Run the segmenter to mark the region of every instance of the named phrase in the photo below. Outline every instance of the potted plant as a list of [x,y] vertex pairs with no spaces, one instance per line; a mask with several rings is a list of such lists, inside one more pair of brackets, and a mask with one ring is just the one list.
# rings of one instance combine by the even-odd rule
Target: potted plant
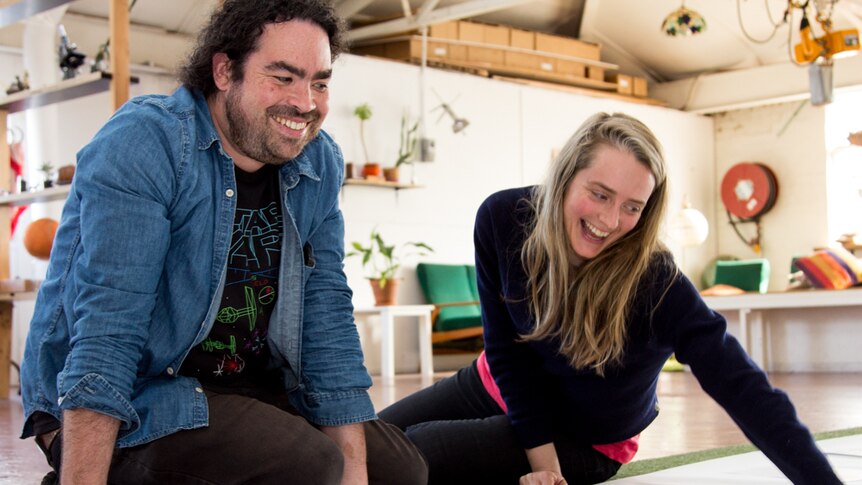
[[398,281],[396,274],[401,265],[401,260],[407,256],[416,255],[425,255],[429,252],[433,252],[433,248],[422,242],[406,242],[399,247],[393,244],[389,245],[384,242],[379,231],[375,228],[371,232],[369,242],[365,245],[356,241],[352,242],[353,250],[346,255],[346,257],[361,256],[363,269],[366,269],[375,298],[375,304],[379,306],[392,305],[396,304],[396,296]]
[[362,175],[366,178],[378,178],[381,174],[380,164],[370,162],[365,137],[365,122],[370,119],[373,113],[369,104],[368,103],[364,103],[354,108],[354,114],[360,121],[360,137],[365,163],[362,169]]
[[50,162],[45,162],[40,166],[39,171],[43,173],[44,179],[43,184],[44,188],[49,188],[53,186],[53,182],[52,175],[53,167]]
[[416,134],[418,127],[418,121],[409,126],[408,116],[404,114],[401,119],[400,139],[398,157],[393,167],[384,169],[384,176],[387,181],[397,182],[400,178],[399,167],[403,164],[411,163],[413,161],[417,146],[417,139]]

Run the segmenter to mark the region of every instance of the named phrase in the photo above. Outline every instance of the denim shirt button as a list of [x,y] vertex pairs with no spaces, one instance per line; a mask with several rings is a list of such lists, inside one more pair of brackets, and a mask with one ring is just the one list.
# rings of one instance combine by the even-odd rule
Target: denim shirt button
[[233,189],[228,189],[225,191],[225,195],[229,198],[233,197],[235,192],[234,191]]
[[199,393],[203,393],[203,389],[200,387],[195,387],[195,391]]
[[166,370],[166,373],[171,376],[174,375],[174,369],[172,367],[168,367]]

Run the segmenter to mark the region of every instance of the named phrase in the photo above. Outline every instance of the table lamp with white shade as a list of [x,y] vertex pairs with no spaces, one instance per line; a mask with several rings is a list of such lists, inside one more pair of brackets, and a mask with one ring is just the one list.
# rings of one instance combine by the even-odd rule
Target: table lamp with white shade
[[698,246],[705,241],[709,233],[709,225],[707,220],[703,214],[696,209],[692,208],[687,199],[684,199],[683,206],[681,210],[675,215],[670,225],[671,237],[682,246],[682,266],[683,272],[686,272],[685,255],[686,248]]

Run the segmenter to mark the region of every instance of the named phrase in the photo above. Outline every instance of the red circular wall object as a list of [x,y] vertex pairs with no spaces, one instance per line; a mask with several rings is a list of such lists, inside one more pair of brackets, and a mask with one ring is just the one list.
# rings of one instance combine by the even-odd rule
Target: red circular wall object
[[777,197],[778,187],[776,179],[773,172],[763,164],[748,162],[742,162],[731,167],[724,176],[721,185],[721,198],[726,209],[732,214],[742,219],[751,219],[756,218],[770,210],[773,206]]

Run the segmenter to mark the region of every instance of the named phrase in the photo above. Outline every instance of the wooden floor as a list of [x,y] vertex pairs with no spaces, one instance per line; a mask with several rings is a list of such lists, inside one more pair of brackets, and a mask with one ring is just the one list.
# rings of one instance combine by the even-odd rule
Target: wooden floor
[[[646,459],[743,443],[747,441],[726,413],[707,396],[689,373],[663,373],[660,378],[659,388],[660,414],[656,421],[642,434],[637,459]],[[813,432],[828,431],[862,426],[862,374],[774,374],[770,376],[773,385],[786,391],[796,406],[799,416]],[[14,396],[0,402],[0,484],[38,484],[48,468],[32,440],[18,440],[22,422],[20,397]],[[394,386],[383,386],[377,378],[371,390],[372,398],[378,410],[430,383],[415,375],[398,375]],[[447,374],[436,374],[435,379],[443,378]]]

